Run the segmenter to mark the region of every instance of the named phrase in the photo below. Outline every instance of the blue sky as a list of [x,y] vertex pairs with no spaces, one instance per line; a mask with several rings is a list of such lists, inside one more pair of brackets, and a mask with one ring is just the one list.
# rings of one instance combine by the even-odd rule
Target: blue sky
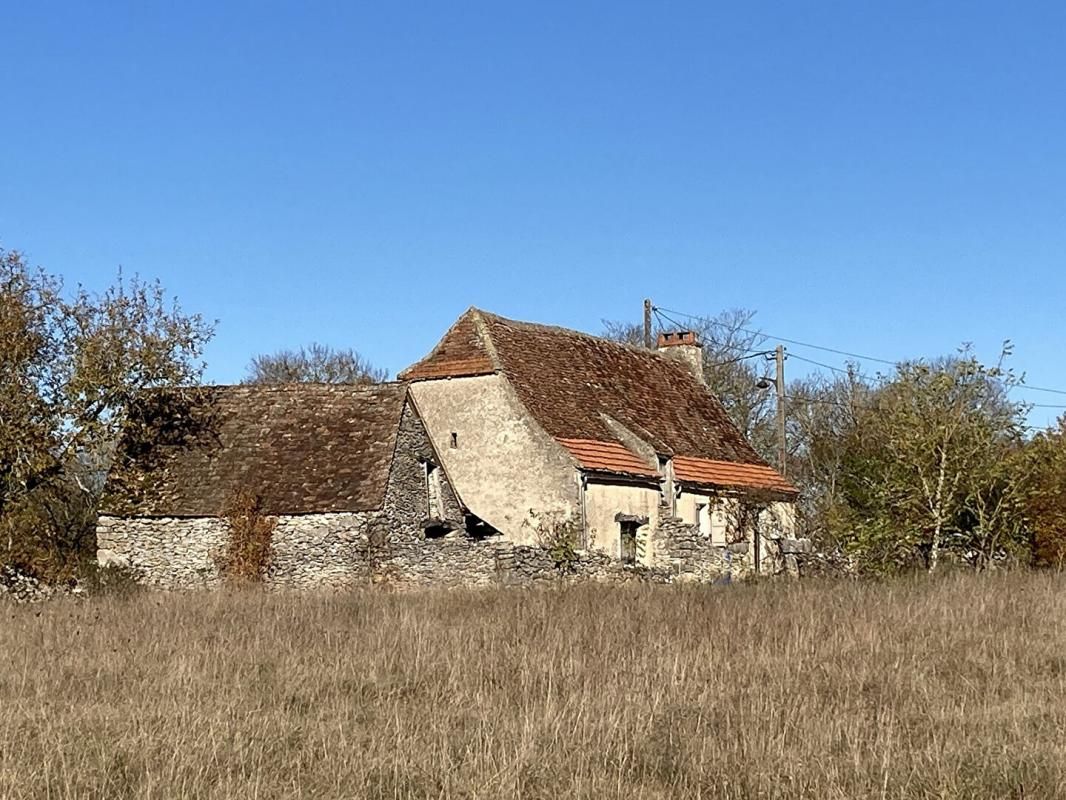
[[[238,381],[252,354],[314,341],[355,348],[394,373],[425,353],[454,318],[472,304],[509,316],[599,331],[601,319],[638,318],[644,296],[665,307],[704,314],[735,306],[756,309],[761,327],[780,335],[887,358],[943,354],[970,340],[989,359],[1006,337],[1017,343],[1014,364],[1034,385],[1065,388],[1063,305],[1066,271],[1066,4],[1062,3],[921,2],[652,3],[13,3],[3,3],[4,59],[0,88],[5,114],[0,136],[0,244],[91,288],[106,285],[118,269],[160,279],[187,307],[220,321],[208,355],[211,381]],[[1032,401],[1066,404],[1066,396],[1028,392]],[[795,347],[793,352],[836,364],[844,359]],[[1032,415],[1041,425],[1059,413],[1048,408]],[[810,367],[793,359],[790,375]]]

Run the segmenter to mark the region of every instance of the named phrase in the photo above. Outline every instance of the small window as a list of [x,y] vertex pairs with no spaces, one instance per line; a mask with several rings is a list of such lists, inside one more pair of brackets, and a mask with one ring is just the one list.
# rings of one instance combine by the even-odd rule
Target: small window
[[623,564],[635,564],[637,560],[637,535],[639,527],[638,523],[634,521],[623,521],[619,523],[620,527],[620,558]]
[[425,461],[428,501],[428,516],[433,519],[442,519],[444,516],[443,501],[443,492],[440,471],[437,465]]
[[458,446],[458,439],[457,432],[451,432],[450,437],[450,447],[455,450]]
[[696,517],[700,534],[705,537],[710,537],[712,532],[710,506],[706,503],[696,503]]

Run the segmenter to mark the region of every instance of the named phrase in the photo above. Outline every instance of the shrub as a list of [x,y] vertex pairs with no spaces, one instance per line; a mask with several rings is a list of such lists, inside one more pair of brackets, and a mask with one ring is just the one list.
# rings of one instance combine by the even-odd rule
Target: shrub
[[566,573],[574,571],[579,557],[578,552],[579,532],[577,520],[556,514],[535,515],[531,513],[532,524],[534,528],[537,544],[547,551],[558,571]]
[[241,489],[235,492],[228,499],[225,515],[229,530],[229,535],[225,548],[216,561],[225,580],[243,584],[260,582],[266,575],[271,565],[273,550],[273,534],[276,527],[276,518],[263,514],[259,497],[250,491]]

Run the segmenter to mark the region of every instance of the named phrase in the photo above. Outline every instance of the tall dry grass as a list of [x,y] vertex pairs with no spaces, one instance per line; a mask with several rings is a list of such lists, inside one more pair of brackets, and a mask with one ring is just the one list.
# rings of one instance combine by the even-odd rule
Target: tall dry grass
[[392,797],[814,797],[821,798],[1066,797],[1066,582],[1060,576],[1015,574],[859,585],[809,583],[710,588],[588,586],[562,590],[461,591],[319,597],[261,593],[171,594],[4,608],[0,632],[0,797],[173,798]]

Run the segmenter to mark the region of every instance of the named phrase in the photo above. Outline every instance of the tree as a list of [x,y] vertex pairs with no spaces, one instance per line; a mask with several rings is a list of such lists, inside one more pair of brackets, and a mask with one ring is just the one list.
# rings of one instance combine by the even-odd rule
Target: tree
[[66,293],[60,278],[28,265],[21,252],[0,249],[0,527],[4,561],[19,560],[43,569],[42,561],[54,567],[86,543],[107,460],[131,402],[144,390],[199,382],[204,366],[200,359],[213,328],[198,315],[185,315],[175,300],[168,303],[160,284],[121,278],[99,295],[82,288]]
[[853,425],[847,430],[840,474],[841,537],[851,549],[883,567],[899,568],[920,559],[929,571],[936,571],[945,551],[982,567],[998,556],[1017,553],[1025,540],[1024,516],[1020,513],[1025,477],[1013,466],[1023,440],[1025,407],[1010,401],[1006,393],[1018,382],[1004,366],[1009,347],[995,366],[983,366],[966,347],[956,356],[931,363],[913,362],[898,364],[895,374],[873,390],[868,402],[860,406]]
[[388,377],[388,371],[374,366],[353,349],[335,349],[327,345],[314,343],[298,350],[284,350],[268,355],[260,355],[253,358],[248,373],[242,382],[249,384],[313,383],[348,384],[368,384],[384,382]]
[[873,388],[868,380],[853,367],[849,367],[846,373],[829,377],[817,376],[795,380],[789,384],[787,434],[791,447],[788,473],[792,481],[804,489],[800,497],[800,519],[808,536],[812,538],[825,550],[835,550],[840,545],[835,536],[843,527],[839,518],[847,509],[843,492],[843,485],[850,447],[858,433],[860,422],[871,401]]
[[1027,445],[1022,459],[1025,463],[1027,482],[1025,497],[1025,510],[1032,534],[1034,561],[1039,565],[1062,569],[1066,560],[1066,415],[1059,419],[1056,427],[1036,435]]

